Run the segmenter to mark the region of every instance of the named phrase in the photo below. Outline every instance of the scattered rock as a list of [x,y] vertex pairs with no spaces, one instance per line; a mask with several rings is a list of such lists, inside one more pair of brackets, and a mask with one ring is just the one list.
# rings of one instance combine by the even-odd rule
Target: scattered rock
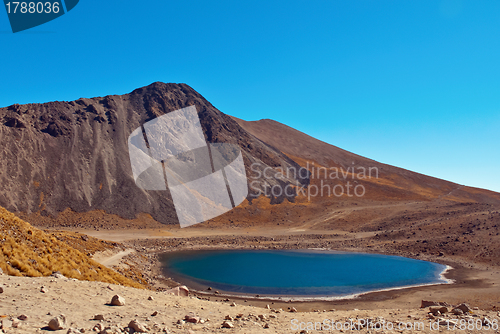
[[456,320],[448,319],[439,319],[439,324],[440,326],[444,326],[455,327],[456,326],[458,322]]
[[20,320],[16,319],[13,319],[12,322],[11,326],[14,328],[18,328],[22,325],[21,324]]
[[233,326],[232,322],[226,320],[226,322],[225,320],[222,324],[222,328],[234,328],[234,324]]
[[130,328],[136,332],[144,333],[148,331],[147,330],[145,326],[141,323],[136,320],[132,320],[128,325],[129,329]]
[[422,303],[420,304],[420,308],[425,308],[431,306],[443,306],[450,307],[451,305],[445,302],[436,302],[429,300],[422,300]]
[[54,331],[64,329],[66,326],[66,319],[64,315],[60,315],[50,320],[48,324],[49,329]]
[[293,306],[290,310],[290,312],[297,312],[297,309],[294,307]]
[[158,311],[154,311],[151,315],[152,316],[156,316],[160,313]]
[[81,330],[73,328],[69,328],[66,334],[82,334],[83,332]]
[[93,320],[103,321],[104,319],[104,315],[100,314],[96,314],[98,315],[94,315]]
[[444,306],[431,306],[430,308],[429,306],[429,311],[434,315],[443,314],[448,312],[448,309]]
[[4,292],[3,287],[0,287],[0,293],[3,293]]
[[50,276],[50,277],[54,277],[59,279],[66,278],[61,272],[57,271],[53,272]]
[[0,267],[0,276],[2,276],[4,274],[2,269]]
[[472,313],[472,310],[468,304],[464,303],[461,304],[455,307],[455,309],[460,309],[464,314],[467,313]]
[[44,286],[43,285],[40,289],[40,292],[43,293],[47,293],[48,291],[46,287]]
[[149,296],[148,299],[150,301],[154,300],[155,299],[151,296]]
[[226,315],[225,318],[225,320],[228,320],[233,321],[233,319],[230,315]]
[[122,297],[118,295],[114,295],[112,298],[111,302],[110,304],[114,306],[124,306],[125,304],[125,299]]
[[104,330],[104,325],[100,323],[98,324],[93,327],[93,331],[98,332],[102,332],[100,331]]
[[464,313],[461,309],[457,308],[453,308],[452,311],[453,314],[456,315],[463,315]]
[[16,318],[23,321],[24,321],[28,319],[28,316],[24,314],[20,315]]
[[230,304],[231,307],[235,307],[236,305],[234,302]]
[[200,323],[201,321],[200,317],[190,315],[186,315],[184,319],[185,322],[193,323],[197,324],[195,323]]
[[264,328],[267,328],[265,329],[270,328],[269,324],[267,323],[265,323]]
[[181,286],[165,291],[165,293],[170,294],[172,294],[176,296],[188,296],[189,294],[189,289],[185,286]]

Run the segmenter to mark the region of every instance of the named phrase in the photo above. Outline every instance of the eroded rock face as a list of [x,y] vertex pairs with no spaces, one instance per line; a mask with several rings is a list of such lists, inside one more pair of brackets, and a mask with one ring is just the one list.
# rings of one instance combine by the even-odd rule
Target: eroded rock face
[[[117,95],[66,102],[53,102],[42,104],[16,105],[0,108],[0,169],[5,171],[0,178],[0,205],[10,210],[30,213],[39,211],[46,215],[54,215],[68,208],[78,212],[101,210],[129,219],[135,218],[138,213],[149,213],[157,221],[168,224],[178,223],[172,200],[168,191],[145,191],[135,185],[129,160],[127,140],[132,131],[146,122],[164,114],[192,105],[196,107],[207,142],[237,144],[242,150],[248,178],[252,175],[251,165],[258,162],[257,169],[262,170],[267,167],[300,168],[298,164],[278,150],[260,140],[242,128],[235,120],[219,111],[192,88],[184,84],[155,83],[124,95]],[[272,175],[267,181],[272,185],[287,185],[291,180],[281,180]],[[298,183],[307,184],[310,180],[306,177]],[[276,202],[282,201],[285,197],[272,200]],[[256,193],[251,191],[249,197]]]

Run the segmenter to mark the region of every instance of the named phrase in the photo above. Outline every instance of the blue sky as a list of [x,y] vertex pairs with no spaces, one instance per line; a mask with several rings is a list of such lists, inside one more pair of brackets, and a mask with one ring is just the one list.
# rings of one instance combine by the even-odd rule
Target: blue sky
[[69,13],[51,22],[24,32],[12,34],[5,10],[0,10],[1,71],[0,90],[0,107],[16,103],[42,102],[126,93],[155,81],[188,83],[223,112],[248,120],[272,118],[339,147],[379,161],[462,184],[500,191],[500,1],[423,0],[419,1],[364,1],[358,0],[330,1],[152,1],[80,0],[79,4]]

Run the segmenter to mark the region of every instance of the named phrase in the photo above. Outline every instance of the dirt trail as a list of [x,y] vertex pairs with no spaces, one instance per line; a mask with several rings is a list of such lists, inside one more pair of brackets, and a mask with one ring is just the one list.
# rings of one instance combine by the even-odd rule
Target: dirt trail
[[126,256],[130,254],[135,252],[135,250],[133,249],[127,249],[114,254],[109,250],[104,252],[98,253],[95,254],[93,258],[96,261],[107,267],[109,267],[114,266],[119,264],[121,259]]

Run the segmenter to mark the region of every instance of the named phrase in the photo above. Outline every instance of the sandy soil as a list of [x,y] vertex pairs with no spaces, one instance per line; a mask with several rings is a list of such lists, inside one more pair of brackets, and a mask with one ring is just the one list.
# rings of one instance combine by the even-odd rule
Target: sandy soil
[[[429,328],[431,323],[427,316],[428,309],[418,309],[418,305],[414,305],[410,308],[359,310],[332,310],[334,307],[316,312],[290,312],[286,309],[278,313],[268,309],[244,305],[231,306],[230,302],[213,302],[199,299],[195,297],[180,297],[162,293],[94,282],[79,281],[62,278],[37,278],[13,277],[2,275],[0,279],[0,285],[4,291],[0,295],[0,314],[5,333],[23,333],[44,332],[50,319],[61,314],[65,315],[67,324],[66,328],[60,331],[66,333],[69,327],[83,329],[88,333],[98,324],[102,324],[102,328],[110,327],[108,333],[117,332],[127,326],[130,321],[135,319],[144,324],[152,333],[202,333],[299,333],[301,324],[303,329],[328,319],[340,324],[352,319],[353,323],[369,318],[375,322],[383,319],[399,331],[399,322],[408,327],[422,322],[424,329],[421,333],[432,333],[437,331]],[[499,314],[495,311],[476,310],[466,318],[474,322],[486,317],[494,323],[498,321]],[[115,293],[121,296],[126,300],[125,306],[112,306],[108,304]],[[204,322],[195,324],[182,321],[189,314],[199,317]],[[447,330],[446,325],[441,325],[440,330],[454,333],[486,332],[482,331]],[[221,328],[226,316],[231,317],[234,328]],[[27,315],[27,320],[15,321],[20,328],[12,329],[12,321],[21,315]],[[91,320],[97,313],[105,316],[103,321]],[[359,333],[376,332],[372,329],[362,328]],[[458,317],[443,315],[443,319]],[[488,333],[499,333],[489,329]],[[43,285],[45,293],[40,291]],[[381,330],[377,332],[391,332]],[[276,308],[273,304],[270,309]]]

